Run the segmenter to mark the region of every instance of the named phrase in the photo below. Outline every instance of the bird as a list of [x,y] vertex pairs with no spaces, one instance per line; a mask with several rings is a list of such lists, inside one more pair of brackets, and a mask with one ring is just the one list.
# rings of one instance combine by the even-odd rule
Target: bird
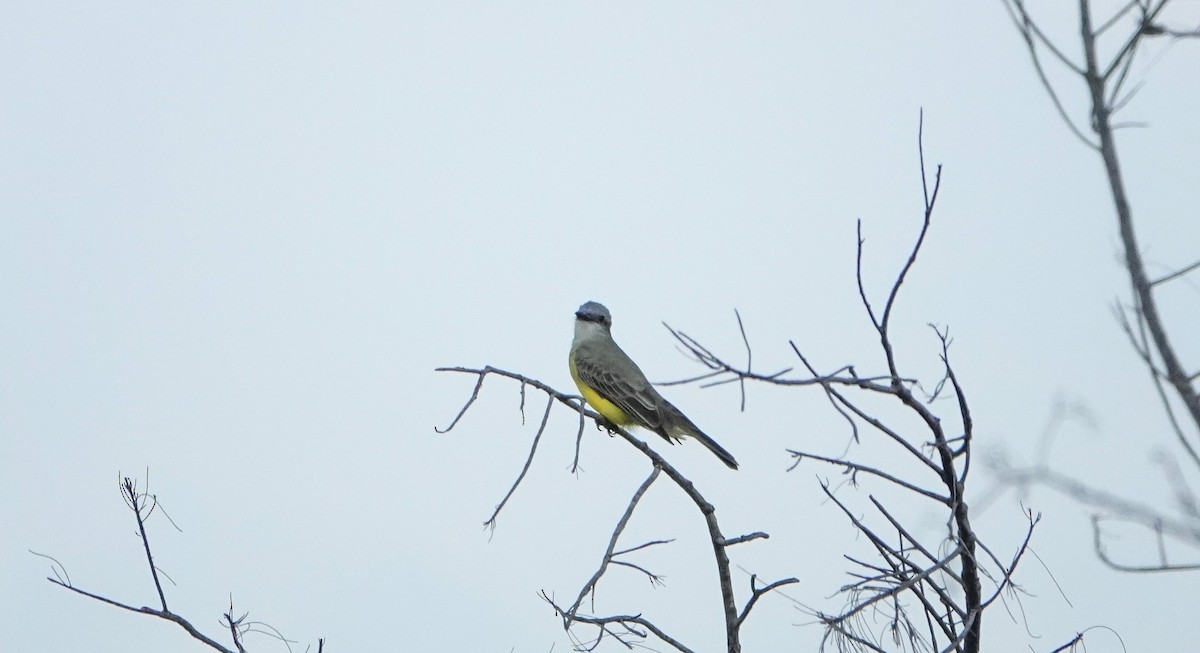
[[568,360],[571,375],[585,401],[610,423],[621,426],[636,426],[650,430],[673,444],[687,437],[695,438],[731,469],[738,470],[738,463],[732,455],[702,431],[686,416],[655,389],[641,370],[617,344],[611,336],[612,319],[610,311],[599,302],[589,301],[580,306],[576,313],[574,336]]

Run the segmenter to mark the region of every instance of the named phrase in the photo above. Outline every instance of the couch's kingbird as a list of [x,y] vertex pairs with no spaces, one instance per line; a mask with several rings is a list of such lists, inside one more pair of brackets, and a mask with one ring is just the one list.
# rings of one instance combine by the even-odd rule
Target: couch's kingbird
[[694,437],[733,470],[739,467],[733,456],[703,432],[686,416],[657,392],[640,369],[616,343],[611,336],[612,317],[607,307],[589,300],[576,311],[574,338],[569,356],[570,372],[584,399],[599,413],[614,424],[622,426],[638,426],[651,430],[673,444],[685,437]]

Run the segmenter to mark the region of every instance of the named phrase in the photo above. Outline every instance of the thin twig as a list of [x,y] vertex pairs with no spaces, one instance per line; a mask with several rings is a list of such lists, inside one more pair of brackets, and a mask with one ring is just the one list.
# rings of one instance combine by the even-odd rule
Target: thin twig
[[[554,398],[549,396],[542,420],[535,435],[529,453],[521,470],[513,484],[488,519],[484,522],[484,526],[494,529],[498,515],[511,497],[529,470],[540,439],[547,425],[551,410],[554,404]],[[526,387],[522,383],[522,388]]]
[[763,595],[783,586],[800,582],[795,578],[787,578],[775,581],[762,588],[755,588],[756,577],[752,575],[750,580],[752,595],[746,604],[738,618],[738,622],[739,626],[743,623],[756,603]]

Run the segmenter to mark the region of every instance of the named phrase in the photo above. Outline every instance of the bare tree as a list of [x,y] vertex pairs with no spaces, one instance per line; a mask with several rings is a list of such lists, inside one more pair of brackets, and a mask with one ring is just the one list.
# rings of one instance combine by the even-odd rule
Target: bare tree
[[[922,385],[902,373],[890,328],[900,291],[922,248],[931,223],[941,181],[940,165],[931,183],[925,171],[923,147],[919,146],[924,203],[921,227],[907,259],[889,288],[880,312],[872,302],[862,272],[865,239],[859,224],[856,268],[860,300],[879,338],[881,373],[861,377],[852,364],[822,374],[794,342],[789,344],[804,373],[795,376],[790,368],[764,375],[751,370],[751,346],[742,327],[746,366],[733,365],[685,333],[668,327],[686,351],[709,371],[678,383],[739,383],[744,397],[749,383],[819,388],[848,425],[851,446],[870,436],[872,446],[893,447],[904,460],[896,468],[914,465],[921,471],[914,476],[890,467],[873,466],[851,458],[788,450],[797,465],[806,458],[844,470],[852,485],[869,476],[944,511],[945,530],[931,537],[898,516],[889,503],[869,493],[866,499],[874,516],[862,517],[834,487],[822,480],[820,488],[871,546],[874,558],[849,557],[851,581],[839,589],[846,606],[835,614],[802,606],[826,628],[822,649],[861,651],[948,651],[976,653],[982,649],[984,612],[998,600],[1015,592],[1012,576],[1027,549],[1039,516],[1027,512],[1028,528],[1009,554],[1001,558],[983,541],[972,524],[966,496],[972,457],[974,428],[966,396],[949,360],[949,330],[932,328],[940,346],[942,373],[929,397],[918,397]],[[613,532],[601,562],[570,605],[559,604],[544,590],[541,596],[555,607],[568,633],[581,624],[596,629],[589,639],[572,636],[579,650],[592,650],[607,636],[627,646],[651,636],[681,652],[695,650],[676,633],[668,633],[643,614],[583,615],[580,607],[613,565],[623,565],[658,580],[656,575],[626,558],[631,552],[670,543],[658,540],[620,549],[617,542],[643,494],[664,474],[686,495],[708,527],[721,593],[728,652],[741,651],[740,629],[758,600],[773,589],[798,582],[792,577],[761,585],[751,576],[749,595],[739,602],[730,573],[730,546],[769,537],[762,531],[727,539],[718,525],[717,510],[686,477],[635,436],[608,423],[584,406],[582,399],[522,375],[488,366],[483,368],[439,368],[477,376],[473,392],[445,432],[452,430],[477,398],[489,374],[520,382],[523,412],[526,386],[546,394],[547,404],[523,470],[486,524],[491,526],[530,466],[554,405],[562,404],[579,413],[576,452],[587,418],[603,425],[641,452],[653,467],[633,496]],[[889,418],[868,407],[858,395],[892,398],[921,427],[913,429],[903,417]],[[948,395],[953,402],[952,428],[930,407],[935,399]]]
[[[620,565],[643,573],[654,582],[661,581],[658,576],[625,558],[628,554],[651,547],[666,544],[670,541],[651,541],[618,550],[617,543],[642,496],[663,473],[683,492],[705,522],[718,572],[726,631],[726,649],[732,653],[741,650],[740,628],[761,596],[779,587],[798,582],[795,578],[780,579],[759,588],[756,577],[751,579],[751,596],[739,607],[734,591],[728,549],[736,545],[770,537],[764,532],[755,532],[727,538],[720,528],[716,508],[701,493],[696,485],[645,443],[626,430],[609,422],[585,406],[581,397],[563,393],[537,380],[512,372],[488,366],[480,369],[457,367],[438,368],[438,371],[466,373],[478,376],[473,392],[449,426],[437,430],[443,434],[452,430],[478,397],[484,381],[490,374],[520,382],[523,414],[526,385],[547,394],[547,403],[524,466],[507,493],[484,524],[494,528],[498,516],[523,479],[531,464],[555,404],[565,405],[579,414],[574,471],[578,465],[579,448],[587,418],[617,435],[639,450],[651,462],[651,472],[634,493],[622,517],[615,526],[605,553],[596,571],[583,586],[574,602],[569,607],[557,603],[548,592],[542,591],[541,596],[561,616],[563,625],[581,650],[595,648],[607,637],[628,646],[653,634],[656,638],[682,652],[694,651],[679,636],[670,634],[640,614],[610,615],[593,615],[581,613],[582,606],[611,565]],[[575,625],[594,627],[595,636],[585,641],[571,632]]]
[[[221,625],[228,633],[233,648],[223,645],[214,638],[201,632],[192,621],[169,609],[161,578],[167,576],[156,563],[152,551],[146,525],[152,514],[160,513],[174,526],[173,522],[159,503],[157,496],[138,489],[136,481],[126,476],[120,478],[119,489],[124,502],[135,516],[139,534],[158,600],[159,607],[144,606],[140,607],[80,588],[73,583],[64,566],[56,559],[48,555],[31,551],[35,555],[51,560],[53,577],[46,578],[51,582],[76,593],[124,610],[156,617],[175,623],[193,637],[213,649],[225,653],[246,653],[245,636],[252,633],[263,634],[278,640],[291,652],[294,642],[287,639],[275,628],[263,622],[248,620],[248,612],[235,617],[231,598],[229,609],[222,614]],[[321,653],[324,648],[324,639],[319,639],[316,653]]]
[[[1166,285],[1200,269],[1200,260],[1182,265],[1156,278],[1147,271],[1119,158],[1115,131],[1135,124],[1117,122],[1116,117],[1143,85],[1132,80],[1133,63],[1147,52],[1149,42],[1200,37],[1200,27],[1182,28],[1172,25],[1168,10],[1172,0],[1130,0],[1096,23],[1091,0],[1078,1],[1079,57],[1068,56],[1065,45],[1053,41],[1021,0],[1004,0],[1005,7],[1026,45],[1038,77],[1062,120],[1081,142],[1100,157],[1111,194],[1130,285],[1130,300],[1118,301],[1115,310],[1121,326],[1147,370],[1169,422],[1179,456],[1160,456],[1167,485],[1176,500],[1174,510],[1135,501],[1092,486],[1057,470],[1045,460],[1030,468],[1001,463],[996,470],[1004,482],[1024,488],[1036,485],[1050,487],[1097,510],[1092,519],[1094,551],[1106,565],[1124,571],[1175,571],[1200,569],[1200,505],[1193,489],[1200,466],[1200,394],[1196,385],[1200,377],[1196,364],[1187,364],[1179,354],[1173,333],[1192,334],[1192,325],[1168,324],[1156,292]],[[1149,562],[1117,561],[1107,554],[1104,524],[1113,521],[1148,529],[1158,542]],[[1084,85],[1089,103],[1085,120],[1075,117],[1047,73],[1047,63],[1067,70]],[[1190,562],[1178,563],[1170,560],[1168,541],[1191,549]]]

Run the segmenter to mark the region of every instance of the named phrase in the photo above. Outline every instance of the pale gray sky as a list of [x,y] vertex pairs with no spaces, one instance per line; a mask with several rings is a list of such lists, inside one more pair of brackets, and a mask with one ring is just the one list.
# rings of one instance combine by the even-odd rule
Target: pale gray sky
[[[214,636],[229,601],[305,645],[327,636],[329,650],[567,651],[569,642],[537,591],[573,597],[594,570],[623,507],[649,467],[622,442],[588,430],[581,477],[569,474],[576,417],[557,410],[530,474],[490,535],[479,528],[520,468],[544,401],[532,393],[523,426],[517,386],[490,380],[474,409],[451,435],[436,435],[470,393],[472,378],[434,374],[439,365],[499,365],[571,391],[565,363],[575,307],[594,298],[614,311],[614,335],[655,381],[696,373],[659,324],[664,319],[732,357],[742,352],[732,309],[741,311],[763,370],[795,364],[786,340],[793,339],[821,366],[880,370],[880,356],[853,287],[855,219],[865,224],[868,284],[877,298],[885,291],[920,222],[916,119],[924,107],[927,160],[947,166],[935,227],[895,319],[902,360],[914,374],[936,375],[936,343],[925,323],[951,326],[958,373],[974,406],[980,461],[1000,450],[1029,461],[1056,399],[1083,402],[1096,426],[1066,426],[1051,455],[1066,470],[1152,502],[1168,502],[1150,451],[1173,448],[1151,387],[1110,312],[1127,288],[1101,166],[1056,117],[999,3],[913,3],[336,3],[8,3],[0,11],[0,510],[0,649],[7,651],[202,651],[176,626],[93,602],[46,583],[48,565],[27,548],[57,556],[78,586],[138,605],[155,603],[133,522],[117,492],[118,473],[145,475],[182,532],[153,521],[152,540],[172,607]],[[774,539],[738,550],[737,564],[766,577],[799,576],[788,595],[810,606],[836,611],[846,552],[864,547],[816,483],[837,471],[808,465],[788,474],[785,447],[840,453],[846,428],[818,391],[753,388],[744,414],[733,387],[664,391],[743,463],[734,474],[696,445],[666,451],[719,506],[728,533],[766,529]],[[1191,575],[1117,575],[1093,559],[1086,512],[1044,491],[1024,498],[1044,519],[1019,580],[1033,596],[985,622],[989,650],[1050,650],[1091,625],[1112,628],[1089,639],[1089,652],[1167,650],[1198,639]],[[1200,131],[1196,44],[1183,42],[1133,70],[1147,84],[1122,117],[1150,125],[1120,132],[1121,151],[1148,260],[1158,271],[1195,261],[1200,230],[1194,214]],[[665,589],[617,573],[602,584],[598,611],[642,612],[704,652],[721,647],[720,613],[700,525],[679,493],[662,484],[649,492],[628,539],[679,538],[642,559],[668,578]],[[822,630],[779,598],[762,601],[744,635],[746,651],[812,650]],[[982,536],[1004,553],[1020,540],[1021,507],[1010,495],[976,515]],[[1197,287],[1183,282],[1171,294],[1173,318],[1195,324]],[[1066,4],[1042,3],[1049,30],[1074,35]],[[994,490],[981,463],[972,487],[978,502]],[[936,533],[939,515],[913,510],[914,520]],[[1065,100],[1082,118],[1081,87],[1071,86]],[[264,637],[248,643],[257,651],[284,650]],[[867,488],[902,505],[892,489]]]

